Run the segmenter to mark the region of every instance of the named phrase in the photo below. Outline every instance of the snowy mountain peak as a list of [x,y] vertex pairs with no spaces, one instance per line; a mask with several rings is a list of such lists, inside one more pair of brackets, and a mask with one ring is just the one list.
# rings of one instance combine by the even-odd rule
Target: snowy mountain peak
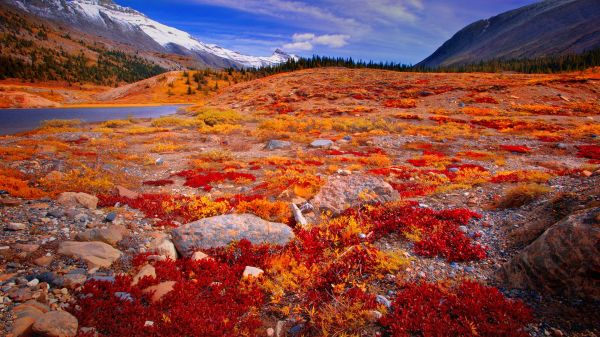
[[208,66],[215,67],[259,67],[275,65],[297,57],[288,54],[278,49],[269,57],[259,57],[246,55],[211,44],[206,44],[184,31],[160,23],[131,8],[121,6],[110,0],[16,0],[15,5],[24,10],[47,19],[69,24],[82,31],[112,39],[129,44],[141,49],[172,53],[194,57]]

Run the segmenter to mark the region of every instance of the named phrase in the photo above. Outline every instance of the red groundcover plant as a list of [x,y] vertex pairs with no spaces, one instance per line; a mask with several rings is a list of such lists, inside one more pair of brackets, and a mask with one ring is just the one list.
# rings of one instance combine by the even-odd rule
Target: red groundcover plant
[[421,208],[412,203],[405,205],[386,205],[363,211],[350,209],[346,214],[351,214],[373,225],[373,230],[375,238],[384,236],[393,233],[419,233],[420,239],[414,243],[414,250],[418,255],[433,257],[438,256],[443,257],[450,261],[460,261],[479,260],[486,257],[485,248],[474,242],[460,230],[459,226],[468,224],[471,219],[481,217],[478,214],[465,209],[457,209],[437,211],[429,208]]
[[[266,248],[260,247],[254,253],[247,242],[237,251],[235,247],[229,252],[223,252],[221,257],[228,256],[229,264],[210,259],[194,261],[188,259],[172,260],[154,263],[157,279],[146,277],[135,286],[131,285],[132,278],[128,276],[117,276],[114,282],[102,281],[88,281],[78,295],[77,306],[71,311],[79,320],[80,326],[94,327],[101,336],[216,336],[254,336],[256,331],[261,325],[256,309],[263,304],[263,293],[254,282],[243,280],[242,276],[245,260],[238,264],[231,254],[244,252],[259,264]],[[176,281],[174,289],[162,297],[160,301],[155,303],[151,302],[151,295],[142,291],[148,287],[165,281]]]
[[579,151],[577,155],[580,157],[586,158],[594,160],[600,160],[600,145],[582,145],[577,147]]
[[380,320],[382,325],[388,328],[392,337],[425,336],[492,336],[515,337],[530,336],[523,328],[532,320],[531,310],[519,301],[515,301],[505,298],[496,288],[488,287],[472,281],[466,281],[454,287],[447,287],[441,284],[423,283],[409,283],[398,294],[392,305],[392,311]]
[[177,176],[183,177],[187,180],[184,185],[195,188],[201,188],[207,192],[212,190],[211,183],[218,183],[227,180],[235,182],[244,180],[253,182],[257,179],[254,175],[246,173],[232,172],[203,171],[201,170],[187,170],[174,174]]

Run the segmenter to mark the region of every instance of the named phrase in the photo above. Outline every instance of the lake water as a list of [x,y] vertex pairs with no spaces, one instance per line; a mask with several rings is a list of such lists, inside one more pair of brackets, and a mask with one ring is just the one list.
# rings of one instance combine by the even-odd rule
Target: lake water
[[129,117],[140,118],[153,118],[165,115],[176,113],[178,109],[186,105],[166,105],[162,106],[126,107],[77,108],[50,108],[28,109],[0,109],[0,135],[12,134],[19,132],[31,130],[39,127],[41,122],[45,120],[60,119],[78,119],[85,122],[97,122],[115,119],[125,119]]

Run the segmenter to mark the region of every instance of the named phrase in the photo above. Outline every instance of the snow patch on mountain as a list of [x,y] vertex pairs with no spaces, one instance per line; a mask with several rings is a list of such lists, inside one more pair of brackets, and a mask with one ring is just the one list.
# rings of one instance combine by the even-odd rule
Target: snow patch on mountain
[[109,0],[43,0],[36,3],[43,3],[45,8],[25,0],[17,0],[15,5],[26,10],[53,19],[51,11],[43,10],[50,8],[62,12],[61,14],[85,19],[94,23],[108,27],[108,19],[112,25],[116,23],[132,31],[140,30],[165,49],[171,50],[173,45],[182,47],[192,52],[206,53],[235,63],[243,67],[259,67],[275,65],[297,57],[286,53],[280,50],[276,50],[273,55],[266,57],[260,57],[245,55],[238,52],[226,49],[217,45],[203,43],[188,33],[184,31],[163,24],[149,18],[136,10],[118,5]]

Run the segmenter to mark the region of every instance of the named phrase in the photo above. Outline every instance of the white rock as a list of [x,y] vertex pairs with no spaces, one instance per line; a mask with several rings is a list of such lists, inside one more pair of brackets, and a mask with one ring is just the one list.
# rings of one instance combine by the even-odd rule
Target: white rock
[[207,258],[211,258],[208,255],[200,251],[197,251],[193,253],[191,259],[194,261],[198,261]]
[[296,205],[297,204],[292,203],[291,205],[291,209],[296,223],[303,227],[308,225],[308,223],[306,219],[303,215],[301,211]]
[[246,266],[244,271],[243,273],[243,277],[250,277],[250,276],[254,277],[258,277],[265,272],[262,269],[254,267],[248,266]]

